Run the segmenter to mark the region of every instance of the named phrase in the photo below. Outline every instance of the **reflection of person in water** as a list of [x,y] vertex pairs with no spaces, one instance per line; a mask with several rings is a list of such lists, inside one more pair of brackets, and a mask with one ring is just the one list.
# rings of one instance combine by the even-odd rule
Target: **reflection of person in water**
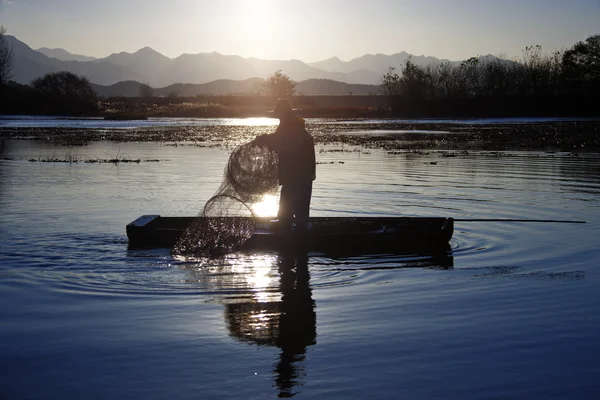
[[276,346],[281,349],[279,360],[275,365],[274,372],[276,385],[279,390],[279,397],[290,397],[294,395],[293,389],[302,383],[298,380],[306,374],[302,365],[305,355],[307,346],[316,344],[316,315],[315,304],[309,282],[310,276],[308,269],[308,255],[304,252],[294,254],[285,252],[279,255],[278,268],[280,280],[281,301],[266,303],[235,303],[226,305],[225,315],[231,335],[239,340],[258,344]]
[[309,285],[310,274],[307,267],[308,257],[305,253],[293,257],[289,255],[282,255],[279,270],[281,277],[281,286],[282,297],[279,322],[279,337],[276,345],[281,348],[280,359],[275,369],[276,375],[276,382],[280,392],[280,397],[289,397],[293,395],[292,388],[298,384],[297,379],[305,373],[298,367],[297,363],[303,361],[305,357],[306,347],[316,343],[316,319],[315,304],[312,298],[312,291]]

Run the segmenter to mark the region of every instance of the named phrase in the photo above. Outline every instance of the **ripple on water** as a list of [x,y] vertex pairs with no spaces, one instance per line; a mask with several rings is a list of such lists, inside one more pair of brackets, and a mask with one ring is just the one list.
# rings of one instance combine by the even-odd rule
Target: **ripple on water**
[[[52,237],[32,238],[37,244],[36,251],[31,251],[24,238],[14,240],[2,255],[17,267],[2,271],[5,279],[38,286],[50,290],[91,295],[165,295],[221,297],[229,299],[279,295],[281,274],[288,268],[297,268],[298,265],[286,266],[286,260],[277,254],[234,253],[218,260],[181,260],[173,258],[167,250],[126,250],[126,238],[121,236],[60,234]],[[384,254],[335,258],[311,253],[305,262],[311,274],[311,287],[323,290],[349,285],[362,285],[377,279],[370,275],[384,270],[386,282],[402,279],[402,271],[415,268],[437,270],[453,269],[456,257],[462,260],[459,268],[468,269],[478,278],[523,277],[538,279],[581,279],[585,275],[579,271],[549,271],[529,270],[524,266],[531,262],[541,263],[565,256],[566,249],[543,243],[543,228],[536,224],[468,223],[457,222],[457,227],[448,252],[435,255],[410,255]],[[487,260],[503,260],[503,265],[486,266]],[[537,245],[537,251],[531,251]]]
[[[122,237],[99,235],[86,236],[63,234],[48,238],[36,238],[37,250],[31,253],[24,244],[7,249],[2,255],[11,258],[11,264],[19,266],[3,272],[12,280],[23,284],[36,285],[46,290],[92,295],[192,295],[230,298],[277,295],[280,289],[280,276],[289,268],[303,268],[296,264],[289,266],[286,259],[277,254],[234,253],[217,260],[179,260],[170,256],[168,250],[126,250],[126,240]],[[415,268],[448,269],[452,267],[452,256],[447,254],[436,257],[429,256],[384,254],[359,257],[333,258],[310,253],[305,262],[311,276],[311,287],[323,289],[362,284],[368,274],[374,271],[388,271]]]

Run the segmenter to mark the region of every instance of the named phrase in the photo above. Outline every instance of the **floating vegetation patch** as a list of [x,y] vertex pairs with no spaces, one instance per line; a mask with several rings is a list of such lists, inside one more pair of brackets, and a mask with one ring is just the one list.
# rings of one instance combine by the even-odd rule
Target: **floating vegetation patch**
[[431,152],[427,151],[416,149],[412,149],[408,150],[402,150],[388,151],[387,154],[392,155],[408,154],[419,155],[429,155],[430,153]]
[[154,162],[159,162],[162,160],[155,159],[143,160],[139,159],[130,159],[126,158],[114,159],[99,159],[101,158],[91,159],[73,160],[53,158],[45,158],[39,159],[31,158],[27,160],[30,162],[57,163],[77,163],[96,164],[109,163],[113,164],[126,163],[131,163]]
[[[88,158],[84,159],[74,158],[41,157],[40,157],[36,158],[29,158],[24,160],[35,163],[56,163],[79,164],[109,164],[132,163],[136,164],[143,163],[154,163],[169,160],[147,159],[115,158],[108,158],[104,159],[100,158]],[[23,158],[5,157],[0,158],[1,161],[23,161]]]
[[367,154],[371,154],[370,151],[366,150],[365,148],[361,148],[347,149],[342,148],[340,149],[322,149],[318,152],[322,154],[325,153],[354,153]]

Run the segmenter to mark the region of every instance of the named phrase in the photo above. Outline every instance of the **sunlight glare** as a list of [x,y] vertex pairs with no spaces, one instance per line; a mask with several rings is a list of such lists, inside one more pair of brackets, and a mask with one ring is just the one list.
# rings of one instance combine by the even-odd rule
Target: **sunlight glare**
[[279,199],[277,196],[268,194],[263,196],[262,201],[259,202],[252,205],[252,210],[255,215],[259,217],[273,217],[277,216],[278,211],[279,207]]
[[275,126],[279,124],[279,120],[269,117],[250,117],[252,118],[247,118],[243,119],[243,125],[246,126],[250,126],[254,127],[259,126]]
[[250,34],[252,39],[259,40],[267,39],[267,37],[271,30],[271,20],[272,16],[270,10],[272,5],[270,0],[252,0],[246,2],[245,19],[246,17],[246,31]]

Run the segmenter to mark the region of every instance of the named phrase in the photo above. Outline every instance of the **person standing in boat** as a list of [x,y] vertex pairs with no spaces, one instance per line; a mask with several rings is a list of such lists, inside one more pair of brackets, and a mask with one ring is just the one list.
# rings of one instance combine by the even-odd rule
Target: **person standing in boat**
[[274,133],[258,136],[253,143],[258,146],[265,146],[274,151],[278,156],[278,178],[281,190],[278,216],[282,230],[290,230],[295,219],[297,229],[303,230],[307,228],[312,190],[312,184],[316,177],[316,169],[314,140],[305,127],[305,121],[295,114],[288,99],[279,99],[276,103],[274,110],[269,113],[272,117],[278,118],[280,122],[278,127]]

